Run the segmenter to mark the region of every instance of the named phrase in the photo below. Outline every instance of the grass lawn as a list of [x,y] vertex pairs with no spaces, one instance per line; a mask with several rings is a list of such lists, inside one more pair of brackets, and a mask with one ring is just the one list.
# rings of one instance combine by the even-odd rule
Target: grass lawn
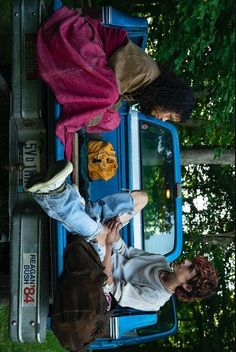
[[57,352],[61,352],[66,351],[60,345],[56,338],[52,332],[47,333],[46,341],[42,344],[30,343],[26,343],[22,344],[11,341],[8,335],[8,315],[9,317],[8,307],[0,304],[0,323],[1,321],[0,328],[0,351],[3,352]]

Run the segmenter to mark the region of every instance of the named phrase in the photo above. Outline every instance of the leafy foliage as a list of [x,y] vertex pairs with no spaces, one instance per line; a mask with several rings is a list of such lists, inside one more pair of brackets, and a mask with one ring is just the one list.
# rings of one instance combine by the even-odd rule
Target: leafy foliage
[[[194,351],[222,351],[231,351],[234,338],[234,296],[233,292],[235,271],[234,266],[235,255],[234,257],[235,245],[231,238],[224,237],[224,234],[234,230],[235,192],[231,185],[234,184],[235,171],[232,166],[191,166],[182,170],[183,175],[184,185],[183,193],[184,195],[184,234],[185,244],[182,257],[191,257],[201,253],[209,257],[214,263],[218,271],[220,280],[218,294],[208,300],[187,306],[180,304],[179,311],[180,326],[179,330],[178,339],[186,348],[186,343],[194,347]],[[192,321],[196,322],[195,333],[191,335]],[[229,193],[228,186],[232,187]],[[214,234],[222,234],[222,236],[218,236]],[[191,320],[188,318],[191,314]]]
[[[223,233],[232,231],[234,228],[234,221],[233,223],[235,207],[235,191],[233,187],[235,174],[234,167],[230,166],[207,166],[191,165],[182,169],[183,178],[184,212],[184,226],[185,232],[190,233],[206,234],[209,233]],[[200,206],[197,205],[201,202]]]
[[232,15],[234,8],[232,0],[228,1],[216,0],[205,1],[199,0],[193,2],[185,0],[160,1],[156,3],[156,7],[150,15],[152,19],[149,36],[149,52],[159,61],[164,61],[192,85],[198,101],[192,118],[206,120],[207,122],[200,131],[183,131],[185,138],[181,138],[184,144],[201,145],[210,145],[221,148],[227,148],[233,145],[234,139],[234,131],[232,127],[234,123],[234,75],[235,71],[234,56],[234,19]]

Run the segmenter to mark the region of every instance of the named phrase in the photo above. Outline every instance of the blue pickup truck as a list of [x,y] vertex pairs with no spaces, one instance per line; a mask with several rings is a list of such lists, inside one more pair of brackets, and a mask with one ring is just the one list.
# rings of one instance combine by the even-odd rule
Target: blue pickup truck
[[[64,159],[64,147],[54,136],[55,121],[60,117],[60,107],[51,93],[40,80],[37,73],[35,49],[37,31],[45,16],[45,8],[43,2],[38,0],[13,0],[12,11],[13,38],[12,67],[12,104],[10,120],[9,192],[10,236],[10,277],[11,281],[10,298],[10,315],[9,328],[11,339],[20,342],[43,342],[50,325],[50,309],[60,275],[63,269],[63,252],[67,242],[67,232],[63,226],[47,217],[24,190],[24,186],[32,173],[45,171],[53,160]],[[148,251],[165,255],[169,262],[176,260],[182,252],[182,212],[180,158],[180,151],[177,132],[173,125],[142,114],[135,108],[125,103],[120,107],[121,122],[118,128],[111,132],[104,132],[99,136],[102,140],[111,142],[116,152],[118,161],[118,169],[115,176],[107,182],[101,180],[89,182],[88,192],[90,199],[94,200],[123,189],[143,189],[148,193],[149,203],[142,214],[137,215],[122,231],[122,236],[128,245]],[[175,298],[173,297],[160,311],[147,312],[126,308],[117,309],[111,318],[106,333],[90,345],[90,349],[110,349],[140,343],[145,343],[172,335],[177,331],[177,319]],[[128,16],[108,6],[101,7],[101,17],[105,25],[125,28],[128,32],[129,38],[142,48],[146,47],[148,25],[146,19]],[[80,187],[79,174],[80,165],[79,161],[84,149],[80,150],[80,135],[75,134],[73,160],[75,170],[71,181]],[[62,6],[61,1],[54,0],[50,11],[55,11]]]

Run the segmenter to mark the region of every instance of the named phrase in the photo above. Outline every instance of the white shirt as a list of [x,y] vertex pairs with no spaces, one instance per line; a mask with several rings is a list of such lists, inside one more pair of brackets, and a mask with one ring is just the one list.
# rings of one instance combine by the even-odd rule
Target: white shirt
[[156,311],[168,301],[172,295],[163,284],[159,277],[159,273],[164,270],[166,271],[170,271],[170,266],[164,256],[150,253],[131,247],[128,248],[124,241],[121,239],[113,244],[113,250],[114,252],[112,256],[113,276],[114,284],[111,288],[113,294],[120,305],[129,307],[145,311]]

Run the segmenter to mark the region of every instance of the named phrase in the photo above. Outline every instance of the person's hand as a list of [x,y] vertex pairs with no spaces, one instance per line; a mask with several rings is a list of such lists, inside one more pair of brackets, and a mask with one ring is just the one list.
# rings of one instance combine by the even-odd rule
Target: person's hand
[[120,237],[120,235],[119,233],[121,224],[119,220],[116,218],[112,218],[114,219],[109,220],[106,225],[107,225],[108,229],[108,233],[106,239],[106,245],[110,245],[110,247],[113,243],[118,241]]
[[106,225],[103,225],[103,229],[102,230],[96,238],[97,243],[98,243],[102,246],[104,247],[106,245],[106,241],[107,235],[109,231],[108,225],[104,224]]

